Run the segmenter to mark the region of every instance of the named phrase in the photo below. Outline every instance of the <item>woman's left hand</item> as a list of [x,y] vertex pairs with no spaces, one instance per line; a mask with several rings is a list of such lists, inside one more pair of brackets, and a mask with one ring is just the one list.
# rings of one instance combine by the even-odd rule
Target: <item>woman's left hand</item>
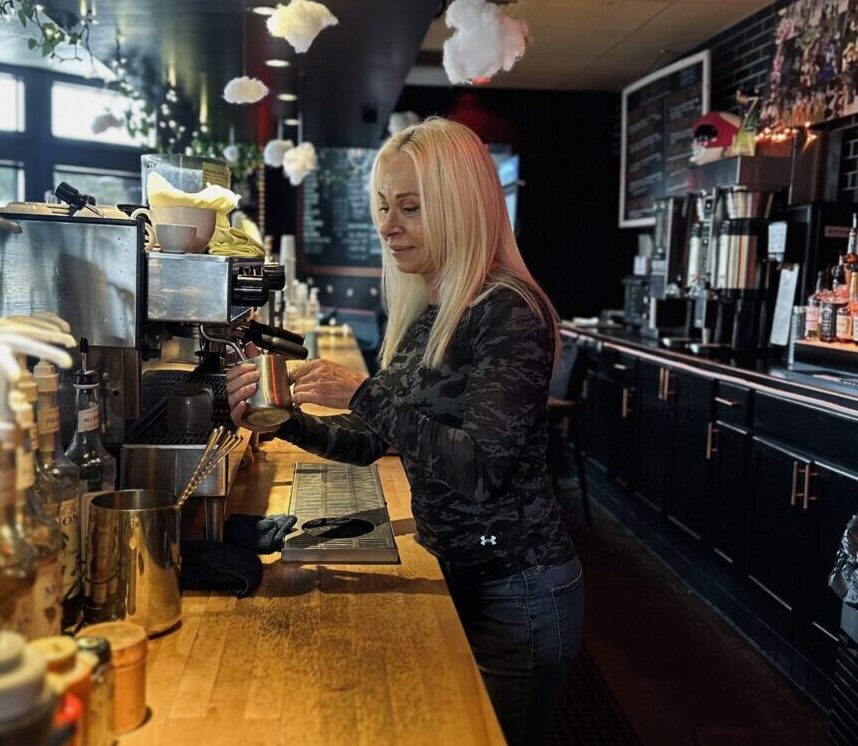
[[367,376],[326,360],[314,360],[300,367],[290,375],[294,384],[292,398],[295,405],[309,403],[339,409],[347,409],[354,394]]

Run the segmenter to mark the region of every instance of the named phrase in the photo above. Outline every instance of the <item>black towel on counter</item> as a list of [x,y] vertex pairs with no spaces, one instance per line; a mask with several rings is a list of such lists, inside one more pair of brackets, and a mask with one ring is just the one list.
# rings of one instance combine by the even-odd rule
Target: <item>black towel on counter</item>
[[282,551],[285,536],[292,530],[297,520],[294,515],[280,514],[260,516],[241,514],[234,514],[224,523],[224,542],[228,544],[248,550],[257,554],[268,554]]
[[256,554],[246,549],[216,542],[182,539],[181,544],[181,585],[183,590],[230,590],[239,598],[252,594],[260,584],[262,576],[262,562]]

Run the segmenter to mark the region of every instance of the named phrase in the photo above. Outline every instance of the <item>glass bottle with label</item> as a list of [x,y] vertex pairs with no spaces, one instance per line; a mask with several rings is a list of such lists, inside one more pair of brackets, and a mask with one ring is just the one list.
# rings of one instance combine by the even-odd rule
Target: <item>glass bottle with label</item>
[[[84,493],[115,489],[116,461],[105,448],[101,439],[100,418],[100,400],[98,376],[95,371],[80,370],[76,373],[74,382],[77,425],[75,433],[65,455],[79,468],[82,487]],[[84,505],[86,498],[85,493],[82,498]]]
[[822,301],[826,295],[825,284],[825,272],[820,270],[817,274],[816,290],[808,297],[805,331],[805,338],[814,340],[819,338],[819,332],[820,310]]
[[849,302],[839,307],[836,313],[836,334],[838,341],[845,342],[851,342],[853,338],[852,321],[852,317],[853,309],[858,308],[858,272],[850,273]]
[[852,225],[849,232],[848,242],[846,254],[844,261],[847,272],[851,274],[858,271],[858,213],[853,213],[853,218]]
[[39,445],[38,462],[57,481],[58,489],[55,495],[56,504],[54,508],[62,536],[60,559],[62,570],[62,586],[63,628],[74,626],[79,620],[81,607],[79,502],[80,498],[80,469],[68,459],[63,451],[60,433],[60,414],[57,397],[59,386],[59,376],[55,367],[49,361],[41,361],[35,366],[34,374],[38,387],[38,399],[37,418],[39,433]]
[[[26,540],[35,552],[35,579],[30,634],[32,638],[51,636],[60,633],[61,615],[61,567],[59,557],[61,538],[58,522],[45,511],[55,497],[56,483],[48,474],[37,470],[33,437],[38,443],[38,436],[33,409],[25,392],[20,390],[11,393],[9,398],[22,434],[22,440],[16,451],[16,483],[18,518]],[[25,385],[35,394],[35,383],[30,376]]]
[[[20,532],[16,516],[16,451],[21,439],[18,427],[11,420],[11,412],[4,409],[5,401],[0,401],[0,629],[17,632],[29,638],[33,603],[33,590],[35,582],[34,551]],[[5,399],[6,389],[0,380],[0,398]]]

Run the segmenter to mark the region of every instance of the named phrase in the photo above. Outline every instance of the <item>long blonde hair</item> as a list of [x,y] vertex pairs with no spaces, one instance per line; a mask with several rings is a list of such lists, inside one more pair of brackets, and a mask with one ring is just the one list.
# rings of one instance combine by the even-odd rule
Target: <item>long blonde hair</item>
[[[378,230],[379,220],[376,202],[378,169],[383,160],[396,153],[405,153],[412,159],[417,175],[421,206],[420,212],[425,246],[433,266],[438,272],[438,312],[429,335],[422,363],[432,368],[439,367],[461,318],[468,308],[498,287],[508,287],[519,293],[552,330],[555,338],[555,359],[559,345],[556,313],[550,301],[531,275],[520,254],[507,213],[503,191],[490,155],[476,134],[464,125],[434,117],[390,137],[377,154],[373,167],[371,185],[373,222]],[[420,275],[403,273],[397,267],[381,235],[382,248],[383,286],[389,317],[379,356],[382,369],[389,365],[406,331],[429,304],[424,280]]]

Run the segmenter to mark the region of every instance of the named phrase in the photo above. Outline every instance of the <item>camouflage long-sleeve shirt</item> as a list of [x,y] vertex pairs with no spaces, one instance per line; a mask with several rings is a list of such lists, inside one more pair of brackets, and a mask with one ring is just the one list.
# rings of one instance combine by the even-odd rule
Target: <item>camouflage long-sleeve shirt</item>
[[552,331],[517,293],[507,288],[497,288],[469,310],[461,320],[439,370],[426,368],[421,361],[437,309],[431,306],[410,326],[389,366],[362,384],[351,401],[351,414],[326,417],[298,414],[285,424],[279,434],[307,451],[335,460],[367,465],[385,453],[390,443],[399,450],[411,487],[413,512],[421,545],[442,559],[469,563],[489,561],[518,567],[565,562],[576,552],[562,525],[547,462],[547,393],[553,358]]

